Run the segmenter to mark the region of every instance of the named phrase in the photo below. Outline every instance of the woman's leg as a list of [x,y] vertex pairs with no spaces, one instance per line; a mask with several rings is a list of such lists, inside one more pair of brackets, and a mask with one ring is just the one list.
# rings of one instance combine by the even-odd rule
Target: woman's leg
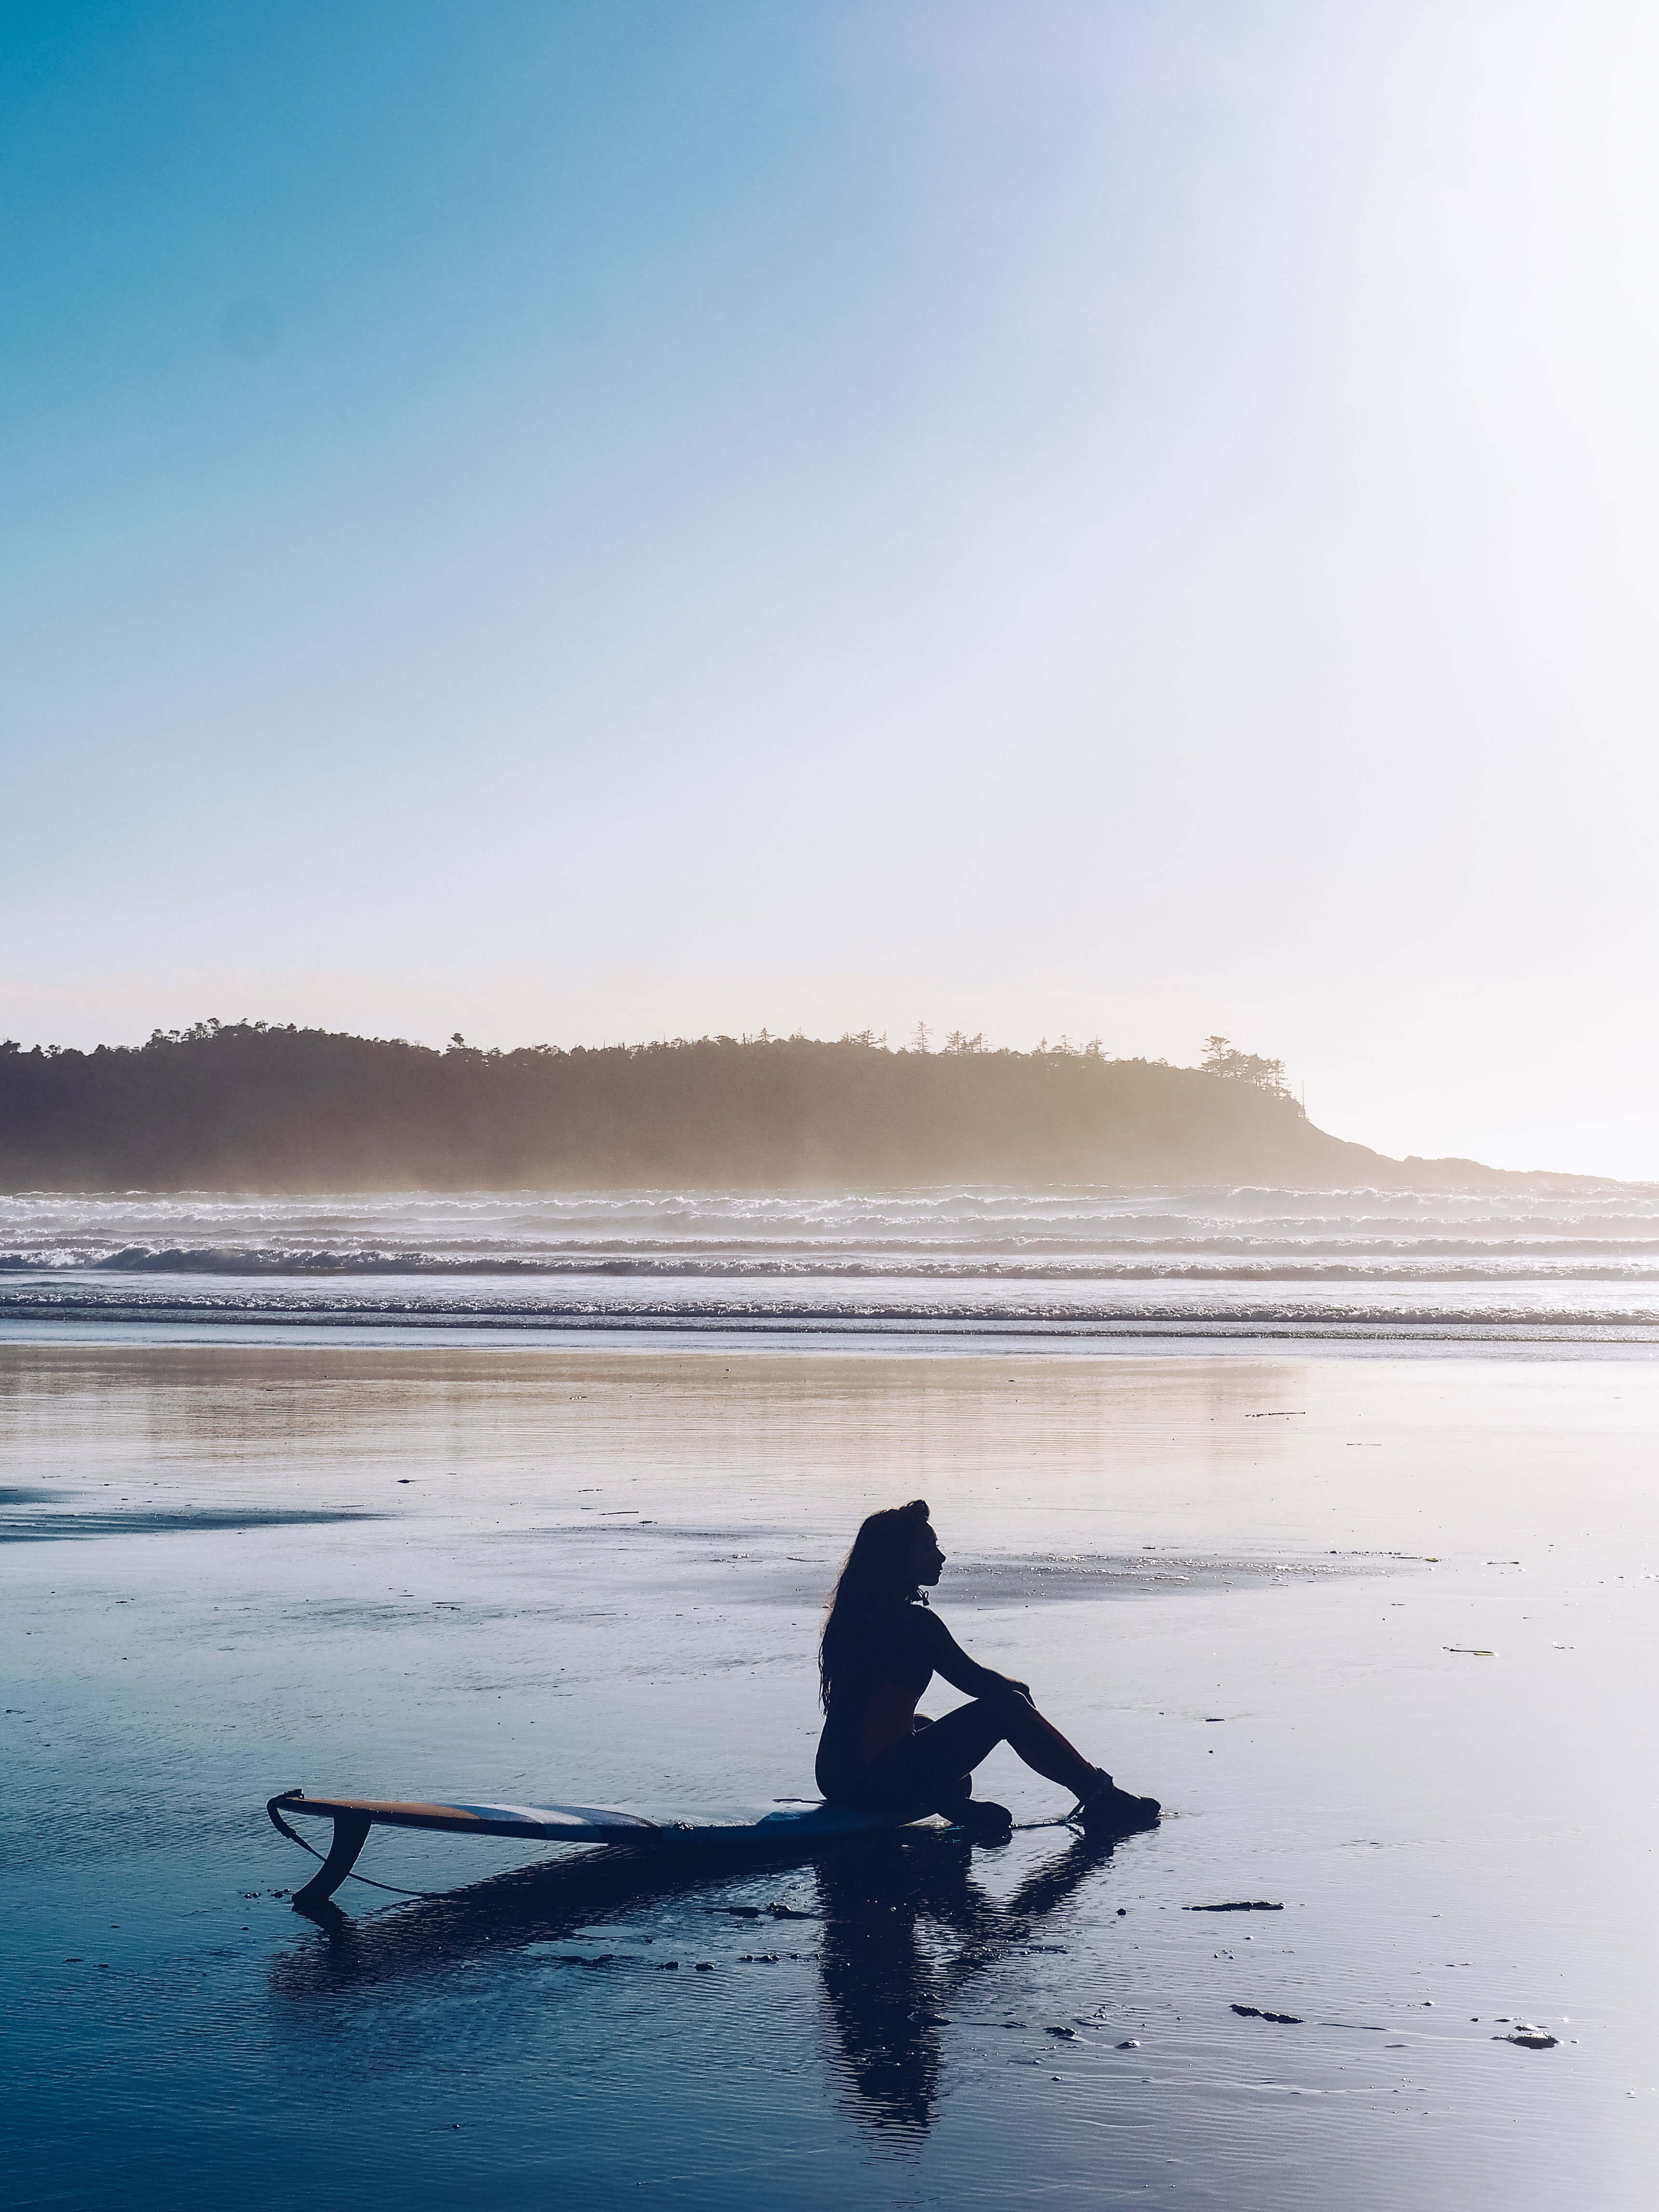
[[1099,1772],[1026,1699],[1012,1689],[976,1699],[925,1727],[872,1762],[858,1779],[858,1801],[896,1810],[913,1804],[929,1808],[944,1798],[960,1798],[960,1778],[981,1763],[998,1742],[1006,1741],[1032,1770],[1083,1796],[1097,1782]]
[[[1032,1770],[1062,1784],[1078,1796],[1080,1822],[1087,1833],[1109,1835],[1156,1823],[1162,1808],[1154,1798],[1133,1796],[1119,1789],[1109,1774],[1089,1763],[1061,1734],[1020,1692],[1011,1691],[979,1702],[995,1707],[1002,1722],[1002,1738]],[[945,1729],[958,1716],[951,1715],[935,1727]]]
[[[973,1780],[971,1771],[964,1771],[940,1784],[934,1802],[934,1809],[943,1812],[957,1812],[972,1799]],[[914,1724],[914,1733],[918,1733],[936,1725],[928,1717],[917,1716]]]
[[1003,1738],[1029,1767],[1082,1796],[1094,1784],[1099,1772],[1020,1692],[1010,1691],[986,1701],[1004,1710]]

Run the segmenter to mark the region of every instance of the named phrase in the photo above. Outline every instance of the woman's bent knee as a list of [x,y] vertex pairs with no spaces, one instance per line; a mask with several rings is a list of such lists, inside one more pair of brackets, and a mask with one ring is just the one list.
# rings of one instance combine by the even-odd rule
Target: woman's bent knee
[[1021,1715],[1029,1715],[1035,1710],[1030,1700],[1011,1683],[983,1694],[975,1704],[988,1714],[1006,1721],[1017,1721]]

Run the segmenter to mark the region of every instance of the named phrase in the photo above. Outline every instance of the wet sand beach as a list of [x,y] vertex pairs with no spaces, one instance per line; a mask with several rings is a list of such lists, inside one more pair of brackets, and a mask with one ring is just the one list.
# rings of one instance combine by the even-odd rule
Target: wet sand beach
[[[1633,2208],[1647,2202],[1658,2122],[1651,1708],[1659,1519],[1653,1479],[1659,1376],[1650,1352],[1269,1348],[927,1352],[712,1346],[80,1340],[64,1328],[0,1346],[5,1718],[9,2201],[33,2205],[405,2203],[980,2203]],[[1029,1680],[1060,1724],[1169,1817],[1106,1851],[1041,1826],[988,1852],[929,1830],[784,1861],[697,1863],[377,1832],[359,1870],[433,1899],[347,1886],[331,1928],[294,1916],[285,1895],[313,1866],[265,1822],[263,1800],[281,1788],[657,1808],[811,1797],[817,1610],[839,1553],[865,1510],[926,1495],[951,1559],[936,1602],[975,1654]],[[1065,1807],[1000,1751],[979,1785],[1036,1823]]]

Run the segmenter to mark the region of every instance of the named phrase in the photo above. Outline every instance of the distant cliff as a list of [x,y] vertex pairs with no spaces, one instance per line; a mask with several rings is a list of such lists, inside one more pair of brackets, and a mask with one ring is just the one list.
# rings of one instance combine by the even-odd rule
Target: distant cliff
[[1249,1182],[1332,1188],[1495,1184],[1516,1179],[1468,1162],[1396,1162],[1314,1128],[1283,1089],[1194,1069],[1072,1052],[893,1051],[868,1041],[707,1039],[628,1047],[485,1052],[244,1023],[155,1036],[145,1046],[80,1052],[0,1047],[0,1186],[8,1189],[235,1188],[263,1191],[1096,1182]]

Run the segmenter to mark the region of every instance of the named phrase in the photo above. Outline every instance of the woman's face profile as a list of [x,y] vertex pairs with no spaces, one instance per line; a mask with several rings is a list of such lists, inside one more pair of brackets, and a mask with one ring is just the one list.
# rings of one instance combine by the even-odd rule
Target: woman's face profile
[[915,1531],[912,1559],[917,1584],[926,1587],[937,1586],[945,1560],[931,1523],[924,1523]]

